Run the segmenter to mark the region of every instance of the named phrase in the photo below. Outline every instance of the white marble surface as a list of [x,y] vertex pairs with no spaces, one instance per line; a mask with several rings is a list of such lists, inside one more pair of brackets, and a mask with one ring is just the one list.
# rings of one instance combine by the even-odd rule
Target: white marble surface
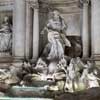
[[88,12],[89,14],[88,9],[88,3],[87,2],[83,2],[83,17],[82,22],[83,20],[82,27],[82,38],[83,52],[83,57],[89,57],[89,35],[90,37],[89,28],[89,18],[88,20],[89,15]]
[[39,55],[39,9],[38,8],[34,8],[34,12],[33,21],[33,59],[37,59]]
[[15,0],[14,5],[14,29],[13,44],[13,54],[15,57],[19,57],[24,58],[25,54],[25,35],[26,21],[25,16],[26,18],[25,11],[26,13],[25,8],[25,0]]
[[99,46],[100,40],[100,8],[99,10],[100,6],[100,0],[91,0],[91,4],[92,8],[91,6],[92,10],[91,9],[92,17],[92,29],[91,27],[92,31],[92,40],[91,38],[92,42],[92,56],[100,56],[100,44]]

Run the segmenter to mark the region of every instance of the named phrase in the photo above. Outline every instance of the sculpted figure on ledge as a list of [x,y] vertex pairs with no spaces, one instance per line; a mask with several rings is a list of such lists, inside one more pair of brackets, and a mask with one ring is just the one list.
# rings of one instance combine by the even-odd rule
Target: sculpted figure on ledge
[[[36,78],[43,81],[43,80],[48,81],[48,80],[51,81],[56,82],[56,85],[52,85],[48,86],[48,89],[51,90],[62,90],[72,92],[76,91],[80,88],[81,89],[89,88],[90,86],[93,87],[97,87],[99,86],[98,81],[94,75],[95,78],[92,83],[96,85],[93,85],[89,84],[90,80],[90,78],[89,76],[91,75],[90,73],[86,73],[86,74],[88,78],[84,77],[84,76],[85,74],[85,70],[88,70],[88,68],[85,69],[86,64],[82,62],[80,58],[74,58],[70,59],[70,63],[68,64],[64,54],[64,46],[72,47],[70,42],[66,37],[66,33],[67,25],[66,25],[64,20],[61,16],[58,11],[54,10],[55,11],[51,12],[49,17],[48,22],[46,26],[41,33],[41,34],[45,34],[46,33],[48,37],[48,42],[44,50],[43,55],[39,58],[35,67],[35,68],[37,71],[39,78]],[[86,83],[81,81],[86,80],[88,80],[87,84],[84,84]],[[33,74],[33,78],[34,77],[37,75]],[[86,78],[84,79],[83,78],[83,77]],[[91,65],[86,65],[89,66]],[[89,70],[91,69],[90,67]],[[93,70],[92,73],[93,75]],[[94,82],[95,80],[95,84]]]
[[11,25],[9,21],[9,17],[7,15],[6,17],[5,15],[4,20],[1,26],[0,31],[0,52],[5,52],[10,51],[11,47],[11,42],[12,34],[12,30]]
[[49,14],[49,18],[46,26],[41,33],[42,34],[44,34],[46,32],[48,35],[47,34],[48,38],[48,45],[47,43],[46,47],[44,51],[44,55],[47,51],[48,53],[47,59],[50,60],[57,59],[61,59],[64,55],[64,47],[65,45],[70,47],[71,45],[70,41],[66,38],[66,33],[67,25],[66,25],[64,20],[61,16],[59,12],[56,10],[55,10]]
[[[36,65],[35,68],[38,72],[41,78],[42,81],[42,79],[46,80],[50,80],[55,81],[56,79],[58,80],[62,80],[65,76],[65,74],[61,71],[59,70],[61,70],[67,66],[67,63],[64,56],[64,46],[66,46],[71,47],[71,43],[70,42],[66,37],[66,32],[67,26],[64,20],[61,16],[59,12],[56,10],[55,10],[51,12],[50,11],[48,21],[46,25],[42,31],[41,34],[47,34],[47,37],[48,41],[47,45],[46,45],[42,55],[38,60]],[[60,83],[64,84],[63,82]],[[57,84],[59,84],[58,82]]]

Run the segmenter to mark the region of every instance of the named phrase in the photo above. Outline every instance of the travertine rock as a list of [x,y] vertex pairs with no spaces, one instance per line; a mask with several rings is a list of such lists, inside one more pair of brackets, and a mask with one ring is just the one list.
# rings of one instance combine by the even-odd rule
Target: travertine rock
[[55,99],[53,100],[100,100],[100,88],[93,88],[80,92],[72,93],[68,93],[60,94],[59,96],[55,97]]

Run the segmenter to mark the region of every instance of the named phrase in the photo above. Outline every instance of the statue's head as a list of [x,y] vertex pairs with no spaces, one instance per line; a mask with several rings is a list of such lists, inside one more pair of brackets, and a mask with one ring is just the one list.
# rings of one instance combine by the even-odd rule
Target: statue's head
[[58,10],[55,10],[51,13],[53,13],[53,17],[55,20],[60,18],[60,14]]
[[4,18],[4,22],[8,22],[9,18],[10,17],[6,16]]

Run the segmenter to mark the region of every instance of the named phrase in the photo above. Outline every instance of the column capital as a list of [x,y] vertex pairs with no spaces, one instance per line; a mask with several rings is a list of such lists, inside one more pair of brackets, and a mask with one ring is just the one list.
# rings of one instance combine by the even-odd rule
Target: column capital
[[81,1],[79,2],[85,4],[83,3],[88,4],[89,4],[89,1],[91,0],[79,0]]
[[90,0],[79,0],[80,8],[84,8],[82,7],[86,5],[87,6],[88,6],[90,2]]
[[34,8],[39,9],[39,4],[37,0],[33,1],[32,0],[28,1],[25,1],[29,4],[30,8]]

